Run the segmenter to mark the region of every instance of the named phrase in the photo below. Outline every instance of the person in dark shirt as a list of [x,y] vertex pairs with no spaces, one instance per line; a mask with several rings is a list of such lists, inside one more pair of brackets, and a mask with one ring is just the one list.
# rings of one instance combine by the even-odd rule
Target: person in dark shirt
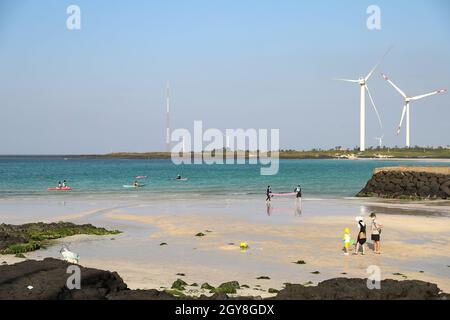
[[301,198],[302,196],[302,192],[301,187],[299,184],[294,190],[294,191],[296,194],[296,198]]
[[266,201],[269,201],[270,203],[271,199],[272,195],[271,197],[272,192],[270,184],[267,188],[266,193]]

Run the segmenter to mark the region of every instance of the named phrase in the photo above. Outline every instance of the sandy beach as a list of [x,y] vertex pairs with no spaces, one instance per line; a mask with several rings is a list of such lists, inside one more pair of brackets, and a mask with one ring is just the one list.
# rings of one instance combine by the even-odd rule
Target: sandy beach
[[[60,245],[65,244],[80,255],[82,266],[117,271],[131,289],[169,288],[175,279],[180,278],[190,284],[207,282],[213,285],[235,280],[250,287],[239,290],[238,295],[250,295],[271,296],[269,288],[282,289],[284,283],[316,284],[326,279],[341,277],[367,278],[367,267],[374,265],[380,267],[382,279],[415,279],[435,283],[445,292],[450,292],[450,226],[449,222],[450,208],[448,201],[411,203],[398,201],[382,202],[378,200],[336,199],[304,199],[301,210],[291,199],[276,200],[268,210],[263,200],[256,198],[223,199],[175,200],[171,202],[139,199],[67,199],[63,202],[59,199],[5,199],[1,201],[0,212],[1,220],[7,223],[21,223],[39,220],[85,223],[122,230],[123,234],[112,236],[76,236],[63,239],[45,249],[26,254],[27,259],[59,258]],[[385,226],[382,236],[382,255],[375,255],[370,248],[365,256],[344,256],[343,251],[342,235],[345,227],[349,227],[355,239],[357,231],[355,216],[363,215],[369,224],[368,214],[376,210],[380,222]],[[207,292],[194,286],[187,288],[186,294],[197,295]],[[24,260],[11,256],[1,256],[0,260],[9,264]],[[239,243],[248,242],[249,249],[244,251],[239,248]],[[14,208],[17,214],[12,214],[9,208]],[[301,259],[306,264],[294,264]],[[271,279],[257,279],[264,276]],[[198,233],[205,234],[199,238]]]

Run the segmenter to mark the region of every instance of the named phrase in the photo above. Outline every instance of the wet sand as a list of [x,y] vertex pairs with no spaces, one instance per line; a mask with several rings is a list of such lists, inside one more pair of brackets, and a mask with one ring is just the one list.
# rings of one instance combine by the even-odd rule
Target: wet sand
[[[382,279],[415,279],[437,283],[442,290],[450,293],[450,207],[448,202],[434,202],[412,203],[397,201],[385,203],[377,200],[345,199],[305,199],[301,208],[293,199],[278,199],[268,209],[262,199],[241,199],[211,199],[162,201],[148,200],[86,199],[49,201],[32,199],[3,201],[0,205],[0,221],[8,223],[22,223],[40,220],[51,221],[63,220],[78,223],[91,223],[95,225],[124,231],[122,235],[101,237],[79,236],[63,239],[46,249],[26,254],[29,259],[41,259],[48,257],[59,257],[59,250],[63,242],[82,257],[80,263],[84,266],[117,271],[131,289],[168,288],[179,277],[190,284],[208,282],[215,286],[227,281],[235,280],[248,285],[250,289],[241,290],[237,294],[271,296],[266,290],[270,288],[281,289],[284,282],[316,284],[326,279],[338,277],[367,278],[366,269],[373,264],[380,267]],[[368,248],[366,256],[344,256],[342,250],[342,236],[345,226],[352,230],[352,238],[356,238],[357,228],[354,216],[363,215],[369,224],[368,213],[375,210],[378,214],[378,219],[385,227],[382,234],[382,255],[376,255]],[[0,262],[13,263],[22,260],[10,256],[0,256]],[[249,244],[249,250],[241,251],[238,244],[243,240]],[[188,294],[206,293],[195,287],[188,287]],[[307,264],[299,265],[293,262],[303,259]],[[268,276],[269,280],[257,280],[262,276]],[[195,237],[201,231],[205,236]]]

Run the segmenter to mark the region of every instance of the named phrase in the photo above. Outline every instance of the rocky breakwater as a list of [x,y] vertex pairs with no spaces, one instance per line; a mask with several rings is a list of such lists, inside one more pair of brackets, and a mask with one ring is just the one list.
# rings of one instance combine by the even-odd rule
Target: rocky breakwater
[[375,169],[372,178],[368,181],[366,185],[357,195],[359,197],[376,197],[400,199],[450,199],[450,166],[441,166],[439,167],[387,167]]

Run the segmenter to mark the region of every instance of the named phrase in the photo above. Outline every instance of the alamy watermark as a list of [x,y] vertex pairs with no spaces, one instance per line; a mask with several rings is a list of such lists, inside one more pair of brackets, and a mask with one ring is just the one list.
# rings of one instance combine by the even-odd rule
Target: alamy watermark
[[66,282],[66,285],[69,290],[72,290],[77,289],[77,290],[81,289],[81,270],[79,266],[77,265],[70,265],[67,269],[66,273],[70,274]]
[[368,267],[366,271],[369,275],[367,279],[367,287],[370,291],[375,289],[380,290],[381,288],[381,268],[375,265],[372,265]]
[[260,165],[260,175],[274,175],[278,173],[279,167],[279,129],[226,129],[225,132],[215,128],[204,129],[202,121],[194,121],[193,136],[188,129],[181,128],[174,130],[171,134],[171,142],[175,144],[171,149],[171,158],[173,163],[177,165],[186,164],[241,164]]
[[381,10],[379,6],[375,5],[371,5],[367,8],[366,12],[369,16],[366,21],[366,25],[369,30],[381,30]]
[[77,5],[72,5],[74,4],[67,6],[66,13],[69,15],[66,20],[66,25],[67,29],[71,31],[76,30],[80,30],[81,28],[81,10],[79,6]]

